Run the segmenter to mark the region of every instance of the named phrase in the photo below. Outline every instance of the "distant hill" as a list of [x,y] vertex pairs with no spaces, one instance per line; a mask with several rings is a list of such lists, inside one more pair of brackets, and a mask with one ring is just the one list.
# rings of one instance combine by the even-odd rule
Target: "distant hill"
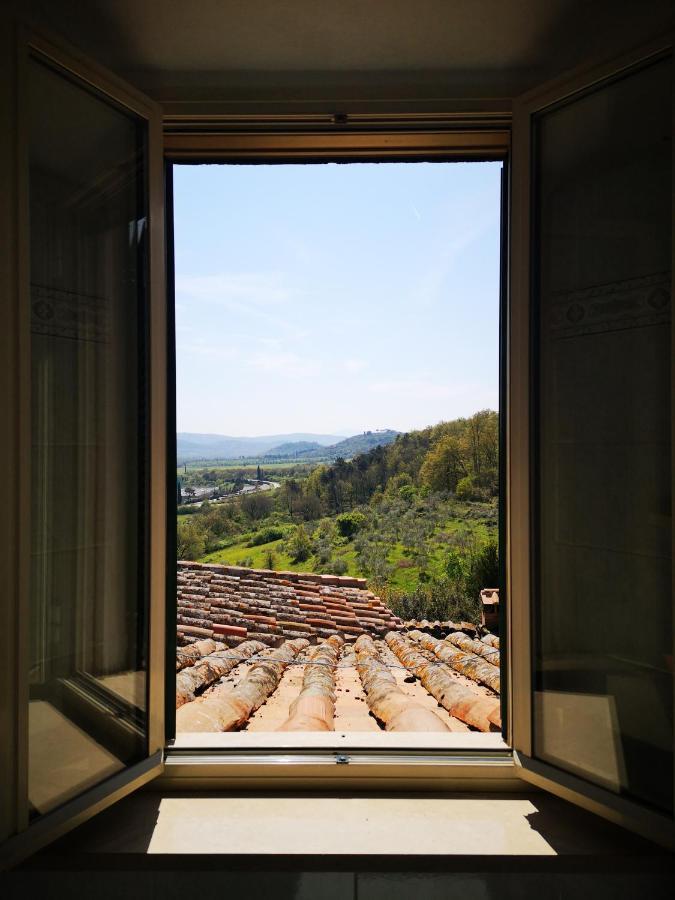
[[208,459],[228,459],[242,457],[262,456],[277,447],[284,444],[307,443],[314,449],[333,445],[342,440],[344,436],[307,433],[294,433],[255,437],[235,437],[216,434],[186,433],[177,433],[177,458],[179,464],[193,460]]
[[379,431],[369,431],[339,441],[331,445],[308,448],[300,453],[298,445],[286,445],[290,448],[283,454],[280,446],[265,454],[277,458],[300,458],[304,460],[321,459],[329,459],[333,460],[339,458],[350,459],[359,454],[364,453],[376,447],[392,443],[397,438],[398,432],[388,429]]
[[308,452],[322,449],[322,445],[315,441],[311,442],[307,441],[298,441],[294,442],[288,442],[273,448],[264,455],[268,456],[297,457],[297,456],[304,455]]

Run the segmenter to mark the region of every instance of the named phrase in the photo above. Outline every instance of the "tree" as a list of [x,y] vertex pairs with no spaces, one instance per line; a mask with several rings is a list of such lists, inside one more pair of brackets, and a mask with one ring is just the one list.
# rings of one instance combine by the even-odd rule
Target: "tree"
[[319,499],[315,494],[307,493],[302,497],[297,510],[304,520],[309,521],[318,519],[322,513],[322,507]]
[[288,542],[287,550],[292,560],[296,563],[305,561],[310,557],[312,549],[310,540],[303,525],[298,525]]
[[366,524],[366,518],[364,514],[354,510],[353,512],[340,514],[335,520],[337,529],[340,536],[350,539]]
[[242,495],[239,502],[241,510],[251,521],[256,521],[266,517],[271,512],[272,506],[272,501],[266,492],[253,491]]
[[487,499],[485,495],[490,493],[480,486],[478,479],[472,475],[467,475],[458,482],[456,489],[456,497],[461,500],[465,500],[474,501]]
[[179,523],[177,527],[177,555],[178,559],[195,561],[204,555],[205,551],[207,535],[205,531],[196,523],[189,519],[188,521]]
[[279,500],[286,508],[291,516],[294,515],[302,497],[302,488],[298,481],[294,478],[290,478],[284,481],[279,492]]
[[434,491],[447,491],[454,492],[459,480],[467,474],[465,462],[463,458],[461,445],[459,439],[452,435],[446,435],[437,440],[424,459],[420,472],[420,479],[423,485]]
[[496,493],[498,485],[498,434],[499,430],[497,413],[490,410],[481,410],[468,419],[465,434],[465,438],[469,461],[469,471],[477,487],[486,489],[491,493]]
[[388,563],[388,558],[387,548],[381,543],[374,541],[370,541],[365,544],[363,548],[358,554],[358,560],[361,567],[367,574],[374,584],[379,585],[385,584],[392,570],[392,566]]
[[260,465],[257,465],[256,476],[256,480],[261,481],[262,479],[262,474],[261,470]]

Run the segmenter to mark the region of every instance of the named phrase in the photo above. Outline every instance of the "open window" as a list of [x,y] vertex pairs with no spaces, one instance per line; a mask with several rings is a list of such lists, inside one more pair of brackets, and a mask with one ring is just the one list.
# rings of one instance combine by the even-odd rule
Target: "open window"
[[[293,769],[305,786],[364,783],[428,784],[486,790],[520,777],[660,841],[673,843],[672,357],[672,42],[521,99],[514,110],[512,150],[504,116],[316,117],[305,120],[166,121],[162,140],[160,110],[146,98],[79,57],[22,33],[18,46],[16,158],[19,162],[17,291],[10,276],[0,374],[11,389],[1,398],[12,433],[7,454],[17,467],[8,477],[7,604],[0,682],[0,748],[5,790],[0,794],[0,829],[10,858],[25,855],[163,771],[166,684],[173,709],[175,607],[167,621],[166,495],[175,489],[174,471],[167,472],[167,384],[171,381],[166,322],[162,149],[173,159],[448,156],[470,159],[509,153],[508,227],[510,283],[505,326],[506,496],[507,710],[505,739],[514,752],[495,757],[367,758],[310,755],[258,760],[236,754],[227,759],[248,785],[267,786]],[[223,755],[168,757],[169,783],[212,789],[223,776]],[[55,765],[68,770],[69,783],[49,784]]]
[[572,80],[561,81],[520,101],[514,115],[514,173],[510,355],[509,518],[513,722],[512,739],[523,778],[659,839],[673,835],[673,632],[672,530],[673,329],[671,301],[673,247],[672,56],[667,45]]
[[13,771],[3,773],[3,793],[13,805],[6,812],[18,835],[10,842],[9,853],[35,847],[161,771],[163,745],[164,547],[165,478],[164,394],[165,331],[161,135],[157,108],[143,97],[82,60],[33,35],[22,33],[18,45],[20,188],[20,385],[19,405],[21,453],[18,480],[22,486],[17,581],[21,586],[18,604],[5,627],[15,629],[15,679],[3,686],[15,691],[8,709],[15,709]]

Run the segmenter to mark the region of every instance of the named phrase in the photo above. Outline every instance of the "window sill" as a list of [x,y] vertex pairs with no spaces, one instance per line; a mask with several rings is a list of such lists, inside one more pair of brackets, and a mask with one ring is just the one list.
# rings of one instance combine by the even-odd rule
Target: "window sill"
[[[614,857],[660,855],[665,851],[611,824],[546,793],[522,792],[516,795],[457,795],[442,793],[420,795],[362,794],[313,794],[267,795],[259,793],[172,795],[152,790],[129,796],[67,836],[41,855],[46,866],[56,856],[69,867],[90,867],[96,858],[114,854],[137,855],[215,855],[231,857],[435,857],[497,857],[607,856]],[[95,865],[111,866],[101,858]]]

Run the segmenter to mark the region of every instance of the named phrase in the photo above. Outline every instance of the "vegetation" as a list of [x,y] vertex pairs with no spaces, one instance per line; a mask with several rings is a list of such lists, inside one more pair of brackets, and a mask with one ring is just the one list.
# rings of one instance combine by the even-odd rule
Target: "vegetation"
[[178,557],[268,568],[278,568],[364,576],[402,618],[452,618],[477,619],[480,588],[498,585],[497,517],[498,469],[498,414],[487,410],[473,416],[396,436],[390,444],[377,446],[348,460],[340,457],[331,463],[311,465],[300,462],[282,470],[264,468],[247,475],[219,468],[191,470],[193,479],[217,482],[224,472],[234,485],[237,477],[275,480],[279,486],[273,491],[247,493],[178,508]]

